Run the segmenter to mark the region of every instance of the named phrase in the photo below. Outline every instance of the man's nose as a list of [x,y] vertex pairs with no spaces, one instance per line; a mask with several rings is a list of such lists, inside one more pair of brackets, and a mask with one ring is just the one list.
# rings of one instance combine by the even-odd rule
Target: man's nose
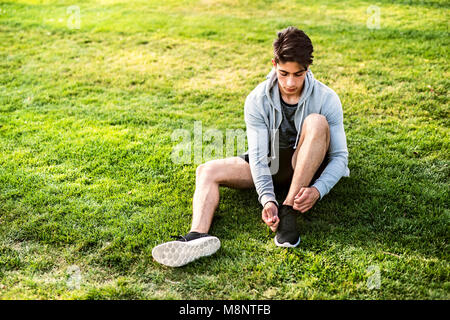
[[293,77],[288,77],[287,82],[287,86],[290,87],[295,85],[295,81],[294,81]]

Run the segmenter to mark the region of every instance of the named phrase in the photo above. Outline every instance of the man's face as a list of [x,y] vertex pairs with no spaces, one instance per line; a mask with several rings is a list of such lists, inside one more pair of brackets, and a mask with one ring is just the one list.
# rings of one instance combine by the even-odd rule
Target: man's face
[[307,69],[303,66],[296,62],[289,62],[283,63],[279,62],[278,65],[272,58],[272,63],[276,69],[279,86],[281,92],[286,96],[300,96],[301,91],[303,87]]

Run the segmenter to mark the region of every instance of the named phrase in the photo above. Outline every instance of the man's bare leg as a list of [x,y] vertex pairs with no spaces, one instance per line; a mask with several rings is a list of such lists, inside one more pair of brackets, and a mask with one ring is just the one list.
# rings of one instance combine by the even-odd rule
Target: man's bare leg
[[191,228],[190,232],[208,233],[209,229],[211,225],[214,213],[218,206],[219,202],[219,186],[222,185],[233,188],[239,189],[250,188],[254,186],[249,164],[241,158],[237,157],[232,157],[223,159],[212,160],[198,166],[196,170],[196,187],[193,198],[193,216]]
[[330,141],[329,125],[325,117],[318,114],[310,114],[304,121],[300,140],[296,150],[292,158],[292,164],[294,171],[293,177],[290,186],[289,191],[283,204],[293,206],[295,197],[299,192],[302,187],[307,187],[309,186],[314,175],[320,166],[327,152]]
[[196,188],[193,199],[193,217],[191,231],[180,240],[163,243],[157,246],[152,249],[152,255],[156,261],[164,265],[174,267],[182,266],[199,258],[214,254],[220,247],[220,240],[214,236],[206,235],[211,225],[214,213],[219,203],[219,186],[222,185],[234,188],[249,188],[254,186],[249,165],[246,161],[238,157],[232,157],[223,159],[209,161],[198,166],[196,172]]

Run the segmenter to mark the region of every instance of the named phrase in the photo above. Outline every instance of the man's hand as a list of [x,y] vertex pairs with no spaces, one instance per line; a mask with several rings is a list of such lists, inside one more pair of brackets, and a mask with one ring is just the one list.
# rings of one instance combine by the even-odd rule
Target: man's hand
[[314,187],[302,187],[297,195],[295,196],[294,201],[293,209],[297,210],[303,213],[311,209],[320,197],[320,194],[318,190]]
[[276,231],[279,223],[278,210],[277,206],[274,202],[268,201],[265,205],[262,211],[262,218],[265,223],[269,226],[273,233]]

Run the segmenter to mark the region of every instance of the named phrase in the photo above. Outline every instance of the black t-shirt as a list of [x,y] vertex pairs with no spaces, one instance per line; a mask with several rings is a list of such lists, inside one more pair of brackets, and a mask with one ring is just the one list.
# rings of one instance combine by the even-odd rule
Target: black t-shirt
[[283,115],[282,121],[279,128],[279,148],[293,148],[295,144],[297,136],[297,131],[295,127],[294,116],[297,108],[297,104],[289,104],[285,102],[282,98],[280,93],[281,110]]

